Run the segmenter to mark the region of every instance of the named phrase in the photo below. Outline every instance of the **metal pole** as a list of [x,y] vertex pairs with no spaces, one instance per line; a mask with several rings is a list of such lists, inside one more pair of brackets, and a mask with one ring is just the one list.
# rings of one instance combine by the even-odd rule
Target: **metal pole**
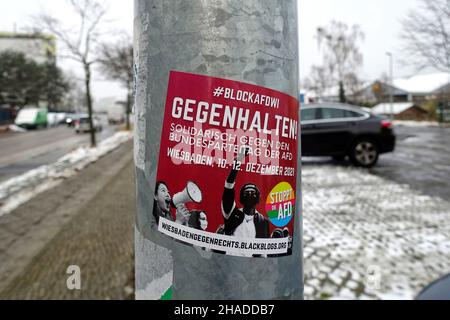
[[[173,299],[194,299],[207,300],[230,299],[303,299],[302,219],[299,211],[296,220],[293,256],[269,259],[238,258],[207,252],[172,241],[154,231],[151,227],[153,201],[164,112],[170,72],[174,70],[244,82],[280,91],[297,98],[299,76],[297,0],[250,0],[246,1],[234,0],[135,0],[135,56],[136,90],[135,156],[137,189],[136,280],[138,299],[158,299],[158,288],[165,288],[170,278],[173,289]],[[297,170],[297,190],[301,191],[301,169]],[[297,208],[301,208],[301,197],[297,196]]]
[[390,52],[387,53],[387,54],[389,58],[389,62],[390,84],[390,109],[391,121],[394,121],[395,117],[394,112],[394,87],[393,68],[393,54]]

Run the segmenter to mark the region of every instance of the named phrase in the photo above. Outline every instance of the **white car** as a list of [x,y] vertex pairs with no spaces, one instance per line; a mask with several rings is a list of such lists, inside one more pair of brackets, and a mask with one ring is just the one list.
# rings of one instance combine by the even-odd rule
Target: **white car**
[[[75,121],[75,131],[77,134],[82,133],[86,133],[90,132],[89,117],[81,117]],[[100,119],[94,116],[93,120],[93,124],[95,132],[101,132],[103,129]]]

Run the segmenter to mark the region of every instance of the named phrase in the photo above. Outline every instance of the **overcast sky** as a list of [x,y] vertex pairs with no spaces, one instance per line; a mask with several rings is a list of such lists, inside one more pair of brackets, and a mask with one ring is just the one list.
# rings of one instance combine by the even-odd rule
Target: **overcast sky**
[[[397,59],[403,58],[399,39],[399,35],[401,30],[400,19],[405,16],[408,10],[417,6],[417,0],[382,0],[372,1],[350,0],[299,0],[300,46],[300,65],[302,78],[307,75],[313,63],[318,62],[317,45],[315,38],[315,32],[318,26],[327,25],[332,19],[351,24],[359,24],[366,35],[365,41],[361,46],[365,61],[364,62],[363,75],[366,80],[371,80],[380,76],[383,72],[387,72],[388,60],[385,52],[392,51]],[[3,2],[0,18],[0,31],[12,31],[15,24],[18,30],[29,24],[29,17],[43,9],[49,9],[67,21],[71,20],[70,12],[66,11],[65,1],[57,0],[16,0]],[[132,34],[133,10],[133,0],[108,0],[110,4],[110,15],[115,21],[114,26],[118,29],[122,29]],[[117,92],[119,86],[103,81],[95,81],[94,90],[96,98],[111,96],[111,92]],[[412,74],[412,68],[402,67],[400,63],[395,63],[395,70],[396,76],[407,76]]]

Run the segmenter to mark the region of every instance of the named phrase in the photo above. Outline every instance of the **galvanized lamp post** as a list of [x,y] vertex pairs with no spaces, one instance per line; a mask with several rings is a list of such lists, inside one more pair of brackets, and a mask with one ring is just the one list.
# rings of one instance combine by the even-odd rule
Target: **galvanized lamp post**
[[[152,229],[152,213],[165,106],[170,72],[174,70],[249,83],[279,91],[297,98],[299,90],[298,81],[299,76],[297,0],[251,0],[247,1],[229,0],[135,0],[135,56],[136,90],[135,154],[137,189],[136,267],[137,299],[158,299],[169,287],[173,287],[173,299],[303,299],[303,271],[301,197],[297,197],[293,256],[268,259],[258,259],[234,257],[207,252],[172,241]],[[301,190],[301,173],[300,165],[296,173],[298,194]]]

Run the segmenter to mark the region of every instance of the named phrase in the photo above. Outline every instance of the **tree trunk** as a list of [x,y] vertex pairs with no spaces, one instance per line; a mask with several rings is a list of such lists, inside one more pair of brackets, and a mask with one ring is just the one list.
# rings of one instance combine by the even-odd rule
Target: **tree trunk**
[[90,134],[91,140],[91,148],[95,148],[96,146],[96,134],[93,122],[93,108],[91,92],[91,87],[90,89],[91,81],[91,69],[89,64],[85,63],[84,67],[85,71],[85,76],[86,96],[89,119]]
[[129,131],[131,130],[130,120],[131,108],[132,94],[131,90],[131,86],[132,85],[128,84],[128,88],[126,106],[126,130]]
[[341,80],[339,83],[339,99],[340,103],[346,103],[347,101],[345,91],[344,84]]

